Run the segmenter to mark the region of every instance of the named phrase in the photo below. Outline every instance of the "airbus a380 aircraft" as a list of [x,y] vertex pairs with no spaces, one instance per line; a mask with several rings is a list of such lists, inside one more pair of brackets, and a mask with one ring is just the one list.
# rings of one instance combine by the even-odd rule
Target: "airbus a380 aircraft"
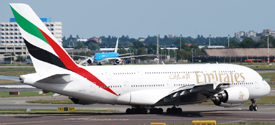
[[155,108],[156,106],[169,105],[174,106],[167,109],[167,113],[179,113],[183,111],[179,108],[175,107],[179,105],[197,103],[209,100],[213,101],[215,105],[227,107],[236,106],[248,100],[252,100],[252,104],[248,109],[257,111],[255,100],[266,95],[270,92],[270,87],[267,82],[263,80],[261,76],[253,70],[239,65],[219,64],[197,64],[175,65],[144,65],[110,66],[101,66],[83,67],[74,63],[74,62],[49,31],[34,12],[27,4],[9,4],[18,24],[26,45],[28,49],[34,65],[36,73],[24,75],[20,76],[21,82],[44,90],[69,96],[75,103],[84,104],[89,104],[98,102],[102,103],[130,105],[132,108],[127,108],[126,113],[147,113],[148,110],[151,113],[161,113],[164,111],[160,108]]

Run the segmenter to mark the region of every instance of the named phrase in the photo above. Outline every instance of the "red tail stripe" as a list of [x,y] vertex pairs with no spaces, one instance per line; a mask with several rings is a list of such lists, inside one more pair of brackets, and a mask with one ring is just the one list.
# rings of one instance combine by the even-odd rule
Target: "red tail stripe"
[[39,29],[40,31],[57,54],[66,67],[70,70],[78,74],[87,79],[98,86],[115,95],[118,96],[115,92],[114,92],[101,81],[96,77],[92,74],[86,70],[82,68],[77,66],[64,50],[53,40],[44,32],[40,29]]

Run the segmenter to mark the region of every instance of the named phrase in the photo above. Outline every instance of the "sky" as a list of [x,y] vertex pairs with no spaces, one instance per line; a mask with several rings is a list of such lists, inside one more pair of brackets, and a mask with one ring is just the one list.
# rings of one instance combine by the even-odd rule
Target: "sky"
[[184,38],[189,36],[196,38],[198,34],[207,37],[211,34],[211,37],[227,37],[229,33],[231,37],[234,37],[234,33],[240,31],[248,32],[249,30],[253,30],[256,32],[262,32],[263,29],[268,29],[275,30],[275,18],[274,14],[275,10],[275,0],[189,0],[109,0],[0,0],[0,22],[9,22],[9,19],[13,17],[11,10],[9,7],[9,3],[28,3],[40,18],[51,18],[53,22],[62,22],[63,33],[62,35],[66,37],[79,35],[82,38],[87,38],[105,36],[109,35],[119,37],[123,35],[127,35],[131,38],[135,38],[151,36],[159,34],[162,37],[169,34],[180,35],[181,33]]

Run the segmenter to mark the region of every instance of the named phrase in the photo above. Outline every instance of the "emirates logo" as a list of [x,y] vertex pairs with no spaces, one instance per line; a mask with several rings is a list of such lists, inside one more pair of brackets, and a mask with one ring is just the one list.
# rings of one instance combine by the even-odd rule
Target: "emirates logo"
[[242,100],[243,100],[244,95],[242,91],[240,91],[239,94],[239,99]]

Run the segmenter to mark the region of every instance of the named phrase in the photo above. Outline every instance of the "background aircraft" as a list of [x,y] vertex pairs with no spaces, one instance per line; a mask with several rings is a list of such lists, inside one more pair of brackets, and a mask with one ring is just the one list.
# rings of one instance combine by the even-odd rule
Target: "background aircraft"
[[191,104],[211,100],[218,106],[227,107],[237,106],[250,99],[252,103],[249,107],[249,110],[257,111],[256,99],[266,95],[270,92],[270,87],[266,81],[255,71],[244,66],[227,64],[197,64],[175,65],[137,65],[115,66],[96,66],[88,67],[77,65],[60,45],[52,34],[41,21],[31,8],[25,4],[10,4],[10,6],[19,26],[23,37],[28,49],[34,65],[36,73],[28,74],[20,76],[20,81],[25,84],[63,95],[69,96],[72,101],[77,104],[105,103],[112,104],[120,104],[133,106],[125,111],[128,113],[155,113],[163,113],[162,108],[156,108],[156,106],[169,105],[173,107],[167,109],[166,113],[181,113],[182,109],[177,107],[178,105]]
[[97,63],[98,65],[102,65],[101,64],[106,62],[113,61],[115,66],[116,65],[119,64],[123,62],[123,59],[128,58],[133,58],[135,57],[148,56],[152,54],[141,55],[131,56],[126,56],[124,55],[129,55],[129,53],[127,54],[120,54],[117,52],[118,48],[118,43],[119,39],[117,39],[115,48],[114,52],[103,53],[99,53],[95,54],[93,58],[86,57],[87,56],[81,56],[79,57],[83,57],[87,58],[85,60],[80,63],[81,64],[87,62],[88,64]]

